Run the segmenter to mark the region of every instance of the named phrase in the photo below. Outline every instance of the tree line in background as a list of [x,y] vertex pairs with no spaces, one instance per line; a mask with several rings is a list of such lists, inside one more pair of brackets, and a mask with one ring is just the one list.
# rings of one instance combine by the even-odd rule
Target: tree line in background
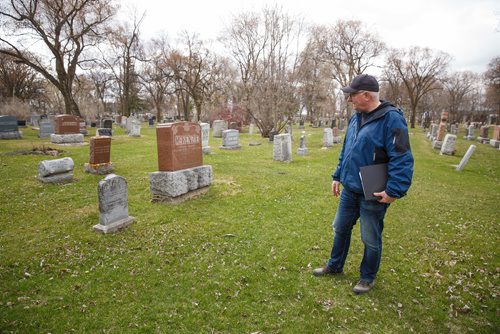
[[331,25],[309,25],[288,15],[280,8],[266,8],[259,12],[245,12],[235,15],[219,36],[220,52],[214,43],[201,40],[198,35],[185,32],[173,43],[165,34],[146,40],[142,39],[140,29],[145,17],[132,13],[126,22],[117,22],[119,8],[114,0],[0,0],[0,96],[3,112],[67,114],[89,117],[98,117],[116,114],[128,116],[134,113],[152,113],[161,121],[165,117],[188,120],[211,120],[224,117],[254,122],[265,136],[284,128],[288,121],[299,116],[310,120],[340,118],[349,118],[352,112],[339,88],[348,84],[358,74],[379,70],[382,96],[405,110],[412,128],[426,111],[436,121],[442,111],[448,111],[451,122],[486,121],[487,115],[495,114],[500,121],[500,56],[492,59],[485,73],[448,72],[451,56],[443,52],[417,46],[407,49],[391,49],[359,21],[340,20]]

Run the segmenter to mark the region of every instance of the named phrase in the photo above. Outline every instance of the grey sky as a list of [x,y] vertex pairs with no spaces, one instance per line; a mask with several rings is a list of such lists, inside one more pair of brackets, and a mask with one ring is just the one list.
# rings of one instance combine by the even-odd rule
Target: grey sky
[[500,56],[500,1],[494,0],[420,0],[416,1],[392,0],[375,1],[371,0],[340,1],[336,0],[256,0],[252,1],[236,0],[186,0],[182,1],[130,0],[122,0],[123,10],[135,6],[140,14],[146,10],[146,17],[141,29],[146,37],[150,37],[163,30],[169,37],[174,38],[183,30],[199,34],[203,39],[216,38],[223,27],[229,23],[232,15],[248,10],[259,11],[266,6],[279,5],[290,15],[301,17],[308,23],[333,24],[339,19],[358,19],[374,32],[390,47],[405,48],[412,46],[428,47],[449,53],[453,58],[450,70],[468,70],[480,73],[485,71],[488,63],[492,58]]

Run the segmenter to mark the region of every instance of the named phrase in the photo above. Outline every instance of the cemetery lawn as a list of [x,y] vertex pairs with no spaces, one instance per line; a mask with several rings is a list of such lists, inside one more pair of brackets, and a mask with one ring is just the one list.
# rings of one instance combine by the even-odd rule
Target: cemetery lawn
[[[119,128],[112,140],[111,157],[116,173],[128,180],[129,214],[136,218],[133,224],[117,234],[105,235],[94,232],[91,227],[99,222],[97,184],[104,177],[85,173],[84,164],[89,160],[89,146],[58,146],[38,137],[31,128],[23,128],[23,140],[2,140],[0,144],[0,333],[408,333],[498,333],[500,326],[499,288],[500,152],[489,146],[463,140],[460,133],[455,156],[440,156],[420,129],[411,129],[411,144],[415,159],[414,181],[408,195],[391,206],[385,220],[383,257],[375,287],[368,294],[357,296],[351,290],[358,278],[358,269],[363,249],[359,234],[359,224],[355,227],[344,276],[319,278],[311,276],[312,269],[324,265],[328,258],[332,240],[331,224],[338,202],[330,193],[331,177],[341,146],[322,150],[322,129],[306,128],[309,156],[301,157],[296,155],[301,130],[294,126],[293,160],[290,164],[272,161],[272,145],[258,135],[240,134],[240,151],[220,151],[221,139],[210,137],[211,155],[204,155],[204,164],[213,166],[213,183],[205,196],[176,205],[151,203],[148,173],[158,171],[155,130],[143,125],[142,138],[130,138]],[[20,153],[45,146],[65,151],[58,157],[70,157],[75,161],[74,182],[63,185],[43,184],[36,180],[38,162],[54,157]],[[462,172],[454,170],[470,144],[478,147]],[[261,146],[248,146],[252,142],[261,142]]]

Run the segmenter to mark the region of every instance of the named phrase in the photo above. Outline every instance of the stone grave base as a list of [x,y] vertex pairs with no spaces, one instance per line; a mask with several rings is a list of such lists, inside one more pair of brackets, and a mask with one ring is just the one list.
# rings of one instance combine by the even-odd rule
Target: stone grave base
[[0,139],[21,139],[22,137],[22,132],[20,131],[9,131],[7,132],[0,132]]
[[165,202],[178,203],[200,195],[208,191],[208,187],[211,183],[212,179],[212,167],[209,165],[205,165],[201,166],[170,172],[163,172],[161,171],[150,173],[150,189],[153,202]]
[[431,146],[435,149],[441,149],[443,142],[444,141],[440,141],[436,140],[434,141],[433,142],[433,146]]
[[308,148],[298,148],[297,153],[297,155],[302,156],[304,156],[308,154]]
[[44,176],[38,175],[38,180],[44,183],[50,183],[59,184],[72,182],[73,178],[73,173],[71,172],[65,172],[67,173],[53,174],[55,175]]
[[250,141],[249,146],[259,146],[262,144],[259,142],[251,142]]
[[93,226],[94,231],[100,232],[106,234],[110,233],[114,233],[126,227],[131,224],[134,220],[135,218],[131,216],[129,216],[125,218],[112,223],[108,225],[105,225],[97,224]]
[[226,150],[237,150],[241,149],[241,146],[239,145],[235,146],[220,146],[219,149]]
[[500,146],[500,141],[496,140],[492,140],[494,139],[490,140],[489,144],[492,146],[496,148],[499,148]]
[[477,137],[477,141],[480,143],[484,144],[488,144],[490,140],[489,138],[481,137]]
[[473,140],[476,138],[473,136],[466,136],[463,138],[469,141]]
[[84,135],[82,134],[66,134],[62,135],[58,134],[52,134],[50,135],[51,141],[52,143],[57,144],[66,144],[83,143],[84,141]]
[[153,194],[152,197],[152,202],[177,204],[193,199],[202,195],[203,195],[208,192],[209,188],[208,186],[206,187],[197,189],[176,197],[165,196],[163,195],[157,194]]
[[95,174],[104,175],[112,173],[114,169],[114,167],[112,163],[108,163],[96,164],[85,163],[85,172]]

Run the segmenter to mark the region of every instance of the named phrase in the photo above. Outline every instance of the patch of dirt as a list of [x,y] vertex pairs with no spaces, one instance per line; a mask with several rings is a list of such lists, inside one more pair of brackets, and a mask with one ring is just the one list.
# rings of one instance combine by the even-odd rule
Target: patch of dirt
[[23,150],[11,152],[10,152],[6,154],[13,155],[48,155],[56,157],[60,154],[65,153],[63,152],[65,151],[53,148],[43,145],[38,147],[34,147],[30,150]]

